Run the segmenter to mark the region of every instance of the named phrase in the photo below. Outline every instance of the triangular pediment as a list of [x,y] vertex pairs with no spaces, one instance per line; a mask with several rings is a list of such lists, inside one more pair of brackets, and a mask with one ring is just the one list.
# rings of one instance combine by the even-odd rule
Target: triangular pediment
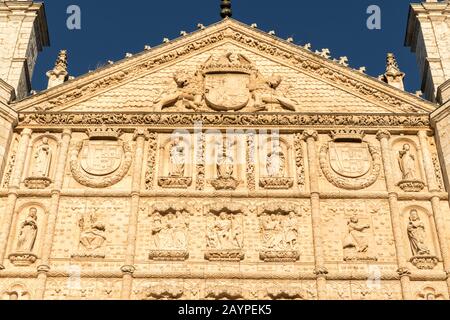
[[[117,112],[140,111],[144,112],[199,111],[229,111],[256,112],[260,111],[355,113],[363,114],[416,113],[426,114],[435,109],[434,105],[411,94],[388,85],[376,79],[307,50],[231,19],[226,19],[214,25],[90,73],[15,103],[12,107],[21,112],[43,111],[86,112]],[[191,91],[201,91],[202,101],[193,103],[198,98]],[[243,107],[247,98],[253,102]],[[182,80],[173,77],[181,73]],[[193,110],[197,104],[199,110]]]

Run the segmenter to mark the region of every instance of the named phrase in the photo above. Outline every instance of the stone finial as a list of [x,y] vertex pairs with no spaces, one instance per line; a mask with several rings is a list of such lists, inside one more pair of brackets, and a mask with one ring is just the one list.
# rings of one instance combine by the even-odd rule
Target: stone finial
[[189,34],[185,31],[180,31],[180,35],[182,36],[186,36]]
[[293,37],[289,37],[289,39],[288,37],[286,41],[290,43],[293,43],[294,42],[294,38]]
[[144,48],[144,50],[149,51],[147,50],[151,50],[151,46],[149,45],[145,45]]
[[126,58],[130,58],[134,55],[131,53],[126,53],[125,56]]
[[365,66],[360,67],[358,70],[360,73],[365,73],[367,70]]
[[258,27],[257,23],[252,23],[251,26],[253,28],[258,28]]
[[308,43],[304,45],[303,48],[310,51],[312,47],[311,43]]
[[166,38],[164,38],[163,41],[163,43],[169,43],[170,41],[170,39]]
[[403,80],[405,76],[405,73],[401,72],[394,54],[393,53],[389,53],[387,54],[386,63],[386,72],[382,75],[380,76],[380,80],[389,84],[399,89],[404,90],[404,84]]
[[61,84],[67,81],[68,80],[67,61],[68,60],[67,55],[67,50],[61,50],[59,53],[55,63],[55,65],[53,69],[47,72],[47,74],[46,74],[49,79],[47,88],[51,88]]
[[232,7],[231,0],[221,0],[221,6],[220,4],[221,10],[221,17],[225,19],[225,18],[229,18],[232,17]]
[[267,33],[270,35],[274,35],[272,36],[276,35],[276,32],[274,30],[272,30]]
[[328,59],[332,56],[330,56],[331,53],[329,49],[327,48],[323,49],[321,50],[323,51],[319,51],[317,50],[314,52],[318,55],[319,55],[324,58]]
[[197,26],[197,28],[201,30],[205,29],[205,27],[202,23],[198,23]]

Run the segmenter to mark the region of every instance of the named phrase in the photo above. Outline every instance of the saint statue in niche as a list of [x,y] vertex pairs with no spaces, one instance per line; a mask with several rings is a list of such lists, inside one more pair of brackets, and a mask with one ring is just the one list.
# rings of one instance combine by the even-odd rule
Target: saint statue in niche
[[171,147],[170,152],[170,159],[169,176],[174,177],[183,177],[185,173],[185,161],[186,163],[185,154],[185,147],[183,142],[180,137],[176,137]]
[[274,144],[273,150],[267,155],[266,164],[266,169],[269,177],[284,177],[285,173],[286,162],[286,158],[282,148],[279,144]]
[[17,245],[17,251],[24,253],[29,253],[33,250],[35,243],[37,235],[38,230],[37,221],[37,208],[30,208],[27,218],[22,222],[20,229]]
[[400,168],[402,173],[402,179],[405,180],[415,180],[416,178],[416,174],[415,157],[411,152],[411,147],[409,144],[405,144],[402,149],[399,153],[398,159]]
[[234,171],[234,160],[232,156],[228,153],[224,152],[223,154],[218,157],[217,166],[218,178],[221,179],[228,179],[232,178]]
[[81,232],[80,238],[80,242],[83,246],[85,248],[90,251],[96,250],[102,246],[106,239],[105,232],[106,234],[106,229],[105,225],[99,221],[96,211],[95,213],[89,213],[86,217],[82,217],[79,221],[79,225]]
[[243,244],[242,243],[242,232],[241,227],[238,222],[236,218],[233,218],[231,214],[230,215],[225,212],[221,212],[218,217],[215,217],[214,223],[210,225],[207,235],[207,241],[209,249],[241,249]]
[[417,211],[418,210],[411,210],[407,230],[408,236],[410,243],[413,256],[417,256],[430,255],[430,251],[427,247],[425,243],[425,228],[424,224],[421,220]]
[[48,138],[43,138],[40,146],[36,150],[34,156],[34,160],[32,170],[32,177],[48,177],[50,173],[50,169],[52,158],[52,151],[49,142]]
[[365,224],[360,223],[358,217],[354,216],[348,222],[348,233],[344,241],[344,249],[356,250],[357,253],[367,253],[369,246],[369,244],[365,235],[364,232],[366,229],[370,229],[370,226]]

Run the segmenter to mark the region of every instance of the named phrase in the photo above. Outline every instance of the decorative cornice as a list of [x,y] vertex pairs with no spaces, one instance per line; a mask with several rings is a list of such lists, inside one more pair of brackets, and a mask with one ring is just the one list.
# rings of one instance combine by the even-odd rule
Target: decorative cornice
[[169,113],[139,113],[135,112],[125,113],[81,113],[59,112],[37,112],[35,113],[20,113],[19,118],[19,126],[40,126],[53,127],[66,126],[81,127],[96,125],[110,125],[133,126],[142,125],[160,127],[164,126],[169,127],[192,126],[200,122],[205,127],[229,125],[246,127],[255,126],[271,127],[276,126],[286,128],[291,127],[296,128],[303,126],[342,127],[342,126],[365,127],[430,127],[429,114],[367,114],[293,113]]
[[195,52],[209,48],[224,40],[233,41],[249,49],[257,51],[261,54],[275,59],[304,73],[322,80],[385,107],[407,113],[428,112],[434,109],[434,105],[413,95],[392,87],[376,79],[317,55],[301,47],[277,38],[275,43],[273,37],[232,19],[226,19],[221,22],[208,28],[189,35],[133,57],[103,68],[74,80],[21,101],[14,105],[17,110],[24,110],[34,106],[44,110],[64,107],[64,108],[89,98],[93,95],[123,84],[135,78],[146,74]]

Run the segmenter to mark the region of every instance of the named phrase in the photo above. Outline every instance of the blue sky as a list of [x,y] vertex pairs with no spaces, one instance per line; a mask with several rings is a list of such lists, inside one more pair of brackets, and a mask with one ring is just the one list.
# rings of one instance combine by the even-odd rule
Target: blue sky
[[[181,29],[190,32],[195,30],[198,22],[207,25],[220,20],[219,0],[197,0],[193,1],[177,0],[154,1],[138,0],[134,1],[78,0],[44,0],[49,27],[51,47],[46,49],[40,54],[33,78],[33,88],[40,91],[47,86],[46,70],[52,69],[57,54],[60,49],[67,49],[69,53],[69,70],[71,75],[79,76],[111,60],[115,61],[124,58],[126,52],[137,53],[143,51],[145,43],[154,46],[160,44],[165,37],[172,39],[178,37]],[[298,44],[311,43],[314,49],[330,48],[333,57],[347,56],[352,67],[366,66],[368,75],[377,76],[384,72],[386,53],[391,52],[396,54],[401,69],[407,73],[406,90],[413,92],[420,89],[420,81],[414,53],[404,46],[404,41],[410,0],[322,0],[318,1],[290,0],[233,0],[234,18],[248,24],[257,23],[260,30],[266,31],[275,30],[278,36],[286,38],[293,36]],[[70,30],[66,27],[67,7],[74,4],[81,8],[81,30]],[[366,12],[369,5],[378,5],[381,9],[381,30],[369,30],[366,26],[366,21],[369,16]]]

